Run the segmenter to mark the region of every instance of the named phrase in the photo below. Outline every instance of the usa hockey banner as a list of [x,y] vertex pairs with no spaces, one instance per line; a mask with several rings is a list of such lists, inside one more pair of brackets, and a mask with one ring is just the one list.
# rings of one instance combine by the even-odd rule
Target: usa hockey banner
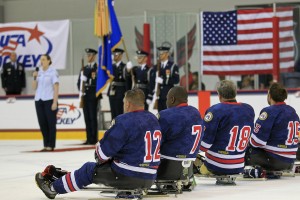
[[[266,9],[244,10],[239,10],[224,12],[201,12],[201,66],[204,74],[219,75],[257,74],[272,73],[273,68],[274,50],[273,52],[274,42],[274,26],[273,28],[274,13],[271,7]],[[293,8],[277,8],[276,15],[279,19],[279,61],[280,71],[293,71],[294,65]]]
[[40,65],[40,59],[41,55],[45,54],[49,54],[52,59],[52,66],[58,69],[64,69],[66,66],[67,48],[69,32],[69,20],[61,20],[57,21],[31,22],[10,23],[0,24],[0,67],[2,67],[4,63],[9,62],[9,56],[12,51],[16,52],[18,57],[17,58],[18,62],[22,63],[26,69],[33,68]]

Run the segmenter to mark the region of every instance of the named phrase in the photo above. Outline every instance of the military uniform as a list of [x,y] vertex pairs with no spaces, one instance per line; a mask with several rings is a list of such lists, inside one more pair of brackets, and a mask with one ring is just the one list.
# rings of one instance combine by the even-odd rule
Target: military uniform
[[[161,64],[160,69],[160,76],[163,80],[162,84],[160,84],[160,92],[158,100],[158,112],[167,108],[166,103],[166,99],[168,91],[175,85],[179,83],[179,71],[178,67],[175,63],[168,60],[166,62]],[[159,47],[158,50],[161,51],[169,51],[170,48],[166,47]],[[157,65],[155,68],[156,72],[157,70]]]
[[17,62],[14,63],[10,62],[3,65],[3,71],[1,75],[2,83],[2,88],[6,88],[6,95],[20,95],[23,87],[24,89],[26,85],[25,72],[23,65]]
[[[143,66],[136,66],[132,68],[132,73],[134,81],[134,87],[137,88],[141,89],[144,92],[145,96],[145,110],[148,110],[148,105],[146,102],[147,100],[152,101],[153,97],[154,90],[155,86],[155,70],[151,67],[145,64],[141,65]],[[136,52],[138,56],[148,56],[148,53],[147,53],[143,51],[138,51]]]
[[[129,73],[127,72],[126,68],[126,64],[121,61],[117,63],[113,64],[113,74],[114,78],[110,85],[108,90],[108,94],[111,111],[111,115],[112,119],[123,113],[123,99],[127,90],[131,89],[131,77]],[[120,49],[115,49],[114,53],[123,53],[124,51]]]
[[[83,82],[84,91],[83,98],[84,103],[83,108],[84,118],[86,126],[87,141],[83,144],[94,144],[98,142],[98,135],[97,120],[97,116],[98,98],[96,97],[97,69],[97,64],[95,63],[89,63],[89,64],[85,66],[83,70],[83,74],[86,78],[86,81]],[[82,81],[81,79],[81,75],[79,75],[77,84],[79,91],[80,89],[80,85]],[[96,54],[97,52],[96,50],[90,49],[86,49],[86,53],[92,53]]]

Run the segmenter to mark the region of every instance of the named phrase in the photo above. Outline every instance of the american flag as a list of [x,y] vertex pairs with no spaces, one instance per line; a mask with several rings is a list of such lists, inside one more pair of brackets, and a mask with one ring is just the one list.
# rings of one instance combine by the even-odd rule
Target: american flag
[[[273,18],[274,15],[272,7],[266,9],[244,10],[239,10],[224,12],[201,12],[201,66],[204,74],[219,75],[257,74],[272,73],[273,65]],[[277,8],[276,16],[279,18],[279,50],[280,68],[281,72],[286,71],[293,71],[294,65],[293,8]]]

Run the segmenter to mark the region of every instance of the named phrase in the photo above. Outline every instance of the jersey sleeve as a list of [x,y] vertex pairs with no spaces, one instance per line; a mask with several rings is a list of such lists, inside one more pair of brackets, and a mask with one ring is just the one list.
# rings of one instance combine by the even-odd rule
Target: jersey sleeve
[[255,126],[253,132],[251,136],[250,143],[252,146],[257,147],[265,146],[270,136],[270,135],[274,121],[274,119],[272,116],[270,111],[266,109],[263,109],[260,113],[260,114],[257,120],[256,121]]
[[201,143],[200,148],[201,151],[205,152],[211,147],[214,142],[217,132],[219,121],[218,117],[214,111],[213,109],[209,109],[206,113],[204,118],[203,123],[204,130],[202,139]]
[[166,115],[163,115],[159,117],[159,121],[158,119],[161,129],[162,135],[162,139],[161,143],[162,141],[162,145],[164,141],[169,139],[172,136],[168,135],[171,134],[170,128],[171,126],[169,124],[168,119],[167,121],[166,117],[163,117]]
[[97,143],[96,148],[96,153],[100,161],[104,161],[108,160],[116,155],[119,151],[126,143],[127,139],[127,135],[125,129],[122,124],[118,123],[115,123],[109,130],[105,132],[104,137]]

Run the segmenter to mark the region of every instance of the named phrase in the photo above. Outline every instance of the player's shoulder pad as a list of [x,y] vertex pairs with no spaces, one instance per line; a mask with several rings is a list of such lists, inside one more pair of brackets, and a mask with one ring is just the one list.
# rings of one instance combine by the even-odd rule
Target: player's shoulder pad
[[212,112],[208,112],[204,117],[204,121],[209,122],[213,119],[213,113]]

